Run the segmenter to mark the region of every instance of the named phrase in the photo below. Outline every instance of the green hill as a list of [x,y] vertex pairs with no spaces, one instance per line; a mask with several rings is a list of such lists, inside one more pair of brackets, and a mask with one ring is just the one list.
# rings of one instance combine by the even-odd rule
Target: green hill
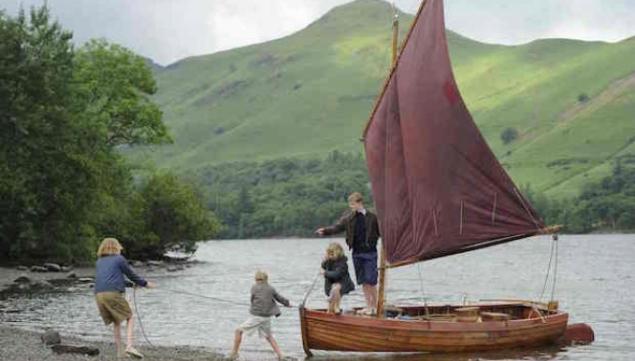
[[[290,36],[265,43],[208,55],[188,58],[156,71],[159,89],[156,99],[161,106],[175,141],[174,145],[133,150],[130,155],[138,161],[149,158],[160,166],[180,170],[192,170],[230,161],[257,161],[288,157],[322,157],[333,150],[360,152],[362,148],[358,139],[387,71],[390,59],[391,12],[389,3],[377,0],[359,0],[334,9],[304,29]],[[573,195],[585,182],[598,179],[609,173],[612,161],[619,156],[635,152],[635,38],[612,44],[561,39],[540,40],[520,46],[503,46],[479,43],[449,31],[448,35],[452,60],[459,87],[476,121],[489,143],[516,181],[552,195]],[[517,129],[519,137],[505,145],[499,135],[507,128]],[[401,14],[402,40],[412,19],[411,15]]]

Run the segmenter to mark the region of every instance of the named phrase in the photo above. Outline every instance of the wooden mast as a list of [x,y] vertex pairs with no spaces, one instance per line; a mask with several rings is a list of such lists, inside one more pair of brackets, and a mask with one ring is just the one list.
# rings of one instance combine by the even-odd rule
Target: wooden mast
[[[380,252],[379,281],[378,289],[377,308],[376,313],[378,318],[384,318],[385,289],[386,279],[386,267],[385,244],[382,237]],[[393,8],[394,14],[392,27],[393,31],[392,42],[392,57],[391,68],[395,67],[397,61],[398,49],[399,18],[393,2]]]

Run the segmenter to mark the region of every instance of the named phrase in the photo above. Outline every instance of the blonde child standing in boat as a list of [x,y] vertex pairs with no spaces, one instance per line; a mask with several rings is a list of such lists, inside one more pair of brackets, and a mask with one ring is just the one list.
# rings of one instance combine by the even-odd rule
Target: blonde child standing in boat
[[114,324],[114,339],[118,357],[122,356],[121,343],[121,323],[125,320],[127,324],[127,345],[125,351],[127,355],[137,358],[143,358],[142,354],[133,347],[133,332],[134,326],[132,309],[124,296],[125,292],[126,277],[136,285],[142,287],[154,288],[155,284],[147,281],[137,275],[129,265],[127,260],[120,254],[123,248],[116,238],[105,238],[101,243],[97,252],[96,273],[94,290],[98,309],[101,317],[106,325]]
[[233,348],[229,358],[231,360],[237,360],[243,333],[249,334],[253,332],[258,331],[259,336],[265,338],[269,343],[279,359],[283,361],[284,357],[271,331],[271,317],[274,316],[278,317],[281,313],[276,302],[277,302],[287,307],[291,306],[289,301],[278,293],[268,282],[268,274],[262,270],[255,273],[255,283],[251,289],[251,301],[250,312],[251,316],[236,329]]
[[331,226],[317,229],[316,233],[321,236],[326,236],[345,232],[345,240],[352,254],[357,284],[362,286],[367,308],[362,311],[366,314],[375,314],[377,305],[377,296],[378,270],[377,264],[378,258],[377,249],[377,245],[380,233],[377,216],[364,207],[362,195],[358,192],[352,192],[348,198],[348,203],[350,211],[344,214],[337,223]]
[[321,273],[325,279],[325,292],[329,301],[328,312],[337,314],[341,313],[340,303],[342,296],[352,291],[355,287],[350,277],[348,270],[347,258],[344,254],[344,250],[339,243],[333,242],[328,247],[323,261],[321,265]]

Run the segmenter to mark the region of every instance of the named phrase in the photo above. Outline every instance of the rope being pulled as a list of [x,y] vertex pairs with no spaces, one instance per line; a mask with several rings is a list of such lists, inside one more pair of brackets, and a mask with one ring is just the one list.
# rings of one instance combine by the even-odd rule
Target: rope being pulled
[[154,347],[154,346],[147,336],[144,328],[140,311],[137,305],[136,294],[136,287],[134,287],[133,290],[133,301],[135,310],[141,331],[144,338],[147,343],[152,347]]
[[[250,306],[250,303],[242,302],[211,296],[204,295],[177,289],[157,288],[154,290],[162,291],[168,293],[190,296],[217,302],[229,303],[235,305],[246,306]],[[137,304],[136,293],[136,286],[133,290],[133,301],[140,329],[145,340],[150,346],[154,347],[147,335],[144,327],[140,310]],[[309,288],[301,305],[299,306],[290,305],[289,308],[299,308],[303,307],[309,295],[313,289],[320,275],[318,274]]]

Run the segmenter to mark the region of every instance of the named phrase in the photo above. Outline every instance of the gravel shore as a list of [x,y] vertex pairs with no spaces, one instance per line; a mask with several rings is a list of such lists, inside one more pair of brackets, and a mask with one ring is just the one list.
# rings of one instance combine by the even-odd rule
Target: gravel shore
[[[62,335],[62,344],[96,347],[101,351],[98,356],[87,356],[67,354],[57,355],[40,341],[40,333],[21,330],[13,327],[0,326],[0,361],[67,361],[90,360],[96,361],[107,360],[117,360],[114,345],[110,343],[85,341]],[[213,353],[201,348],[189,347],[155,347],[139,346],[138,348],[145,356],[144,360],[169,361],[201,360],[210,361],[222,360],[224,356]]]
[[[63,361],[92,360],[96,361],[107,360],[117,360],[115,348],[111,342],[103,342],[87,341],[62,334],[62,343],[70,345],[95,347],[100,351],[98,356],[89,356],[69,354],[56,354],[49,347],[45,346],[40,337],[45,330],[38,332],[28,331],[0,323],[0,361]],[[5,297],[21,297],[22,292],[29,292],[34,290],[32,287],[40,282],[51,282],[55,284],[68,279],[68,273],[55,272],[41,273],[26,271],[21,271],[14,268],[0,267],[0,312],[12,312],[1,300]],[[223,356],[202,348],[182,346],[176,347],[151,347],[139,344],[137,349],[145,355],[144,360],[171,361],[200,360],[213,361],[222,360]],[[75,275],[71,281],[85,277],[94,278],[94,267],[81,267],[71,270]],[[26,284],[31,288],[21,289],[17,289],[14,280],[22,276],[26,276],[31,280]],[[55,289],[63,289],[67,287],[51,285]]]

